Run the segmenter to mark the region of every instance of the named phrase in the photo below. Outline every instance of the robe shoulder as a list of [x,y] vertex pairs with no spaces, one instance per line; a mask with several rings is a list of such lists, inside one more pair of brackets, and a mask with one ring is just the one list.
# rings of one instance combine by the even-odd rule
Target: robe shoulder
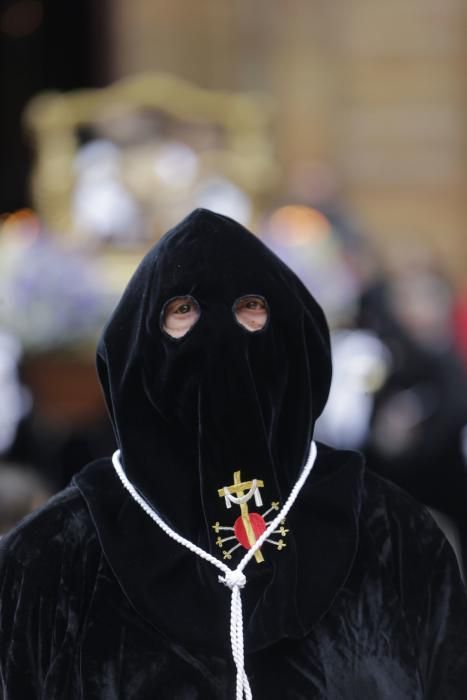
[[427,508],[398,486],[367,470],[365,478],[360,524],[360,550],[370,548],[378,559],[380,569],[390,576],[399,595],[399,601],[408,614],[425,615],[433,594],[442,596],[449,591],[459,606],[463,619],[467,621],[467,598],[459,563],[453,548]]
[[411,568],[414,572],[429,567],[444,551],[448,552],[447,557],[457,562],[452,546],[426,506],[422,504],[401,488],[367,469],[365,476],[360,527],[370,533],[375,549],[384,560],[391,558],[394,562],[403,563],[400,559],[402,553],[411,564]]
[[[69,697],[65,689],[57,690],[66,677],[61,664],[63,659],[71,663],[81,627],[89,609],[98,575],[101,569],[102,555],[97,536],[84,500],[76,486],[72,485],[53,497],[40,509],[27,517],[0,541],[0,686],[7,690],[9,699],[14,700],[33,697]],[[60,682],[54,676],[53,668],[60,668]],[[49,694],[47,682],[54,688],[54,693]]]
[[[365,473],[362,509],[362,517],[364,525],[374,527],[379,524],[374,530],[374,534],[379,533],[391,538],[402,530],[408,536],[406,541],[411,542],[425,553],[443,548],[447,542],[446,538],[427,507],[414,498],[407,492],[395,484],[367,469]],[[380,542],[380,547],[384,543]]]
[[55,591],[58,583],[69,573],[97,567],[101,552],[98,538],[85,502],[78,488],[72,484],[51,498],[46,504],[23,520],[10,532],[0,540],[0,582],[21,577],[32,586],[45,592],[52,589]]

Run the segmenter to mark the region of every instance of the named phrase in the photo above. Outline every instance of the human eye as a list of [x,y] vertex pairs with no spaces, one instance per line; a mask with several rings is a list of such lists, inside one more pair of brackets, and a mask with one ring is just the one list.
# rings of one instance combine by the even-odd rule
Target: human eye
[[191,302],[186,302],[178,305],[174,308],[173,313],[176,314],[182,315],[187,314],[193,311],[194,306],[193,302],[189,301]]
[[174,338],[181,338],[191,329],[198,320],[200,316],[200,308],[198,303],[193,297],[178,297],[166,302],[162,314],[162,328],[167,334]]
[[268,319],[268,310],[266,300],[262,297],[254,295],[247,295],[235,301],[233,308],[234,315],[238,323],[248,330],[252,332],[260,330],[265,327]]
[[260,310],[265,309],[265,301],[259,298],[255,298],[253,299],[249,299],[245,301],[245,308],[252,310]]

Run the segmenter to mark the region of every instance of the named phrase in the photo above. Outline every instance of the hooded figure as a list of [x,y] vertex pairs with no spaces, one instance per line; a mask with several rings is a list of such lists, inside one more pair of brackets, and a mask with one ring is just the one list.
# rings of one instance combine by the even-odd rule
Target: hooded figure
[[[45,699],[220,700],[235,698],[235,672],[229,639],[230,591],[220,582],[216,568],[171,538],[147,514],[154,511],[165,525],[207,553],[234,568],[245,552],[251,550],[287,499],[309,457],[314,424],[327,399],[331,375],[328,329],[322,311],[296,276],[254,236],[231,219],[198,209],[162,238],[140,264],[104,332],[98,351],[98,369],[120,451],[113,461],[133,486],[133,498],[123,487],[108,458],[87,466],[71,485],[8,535],[0,548],[0,675],[5,700]],[[453,551],[427,513],[396,488],[365,472],[360,455],[319,446],[314,466],[287,515],[245,567],[246,585],[242,593],[245,669],[255,700],[328,700],[461,699],[467,683],[467,606]]]

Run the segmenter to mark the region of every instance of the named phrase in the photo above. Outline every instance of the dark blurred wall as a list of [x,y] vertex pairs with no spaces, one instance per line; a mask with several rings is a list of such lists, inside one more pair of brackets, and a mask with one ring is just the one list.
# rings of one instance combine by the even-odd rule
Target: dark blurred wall
[[33,95],[45,90],[68,90],[81,87],[102,85],[107,81],[107,53],[108,41],[106,0],[4,0],[0,0],[0,214],[29,205],[28,174],[32,156],[32,146],[22,128],[21,116],[24,106]]

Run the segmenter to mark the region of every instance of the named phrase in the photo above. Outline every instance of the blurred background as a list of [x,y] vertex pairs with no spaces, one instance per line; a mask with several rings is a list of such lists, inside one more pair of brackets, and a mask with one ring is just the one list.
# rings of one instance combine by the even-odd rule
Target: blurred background
[[263,0],[238,2],[163,0],[0,0],[0,533],[66,483],[87,461],[108,454],[115,448],[94,371],[94,349],[99,332],[140,257],[169,227],[198,205],[225,213],[251,228],[297,271],[327,311],[332,330],[335,376],[329,405],[317,428],[320,438],[334,445],[364,450],[370,465],[452,520],[462,540],[467,511],[467,396],[465,374],[467,358],[467,41],[467,4],[462,0],[394,0],[391,4],[357,0]]

